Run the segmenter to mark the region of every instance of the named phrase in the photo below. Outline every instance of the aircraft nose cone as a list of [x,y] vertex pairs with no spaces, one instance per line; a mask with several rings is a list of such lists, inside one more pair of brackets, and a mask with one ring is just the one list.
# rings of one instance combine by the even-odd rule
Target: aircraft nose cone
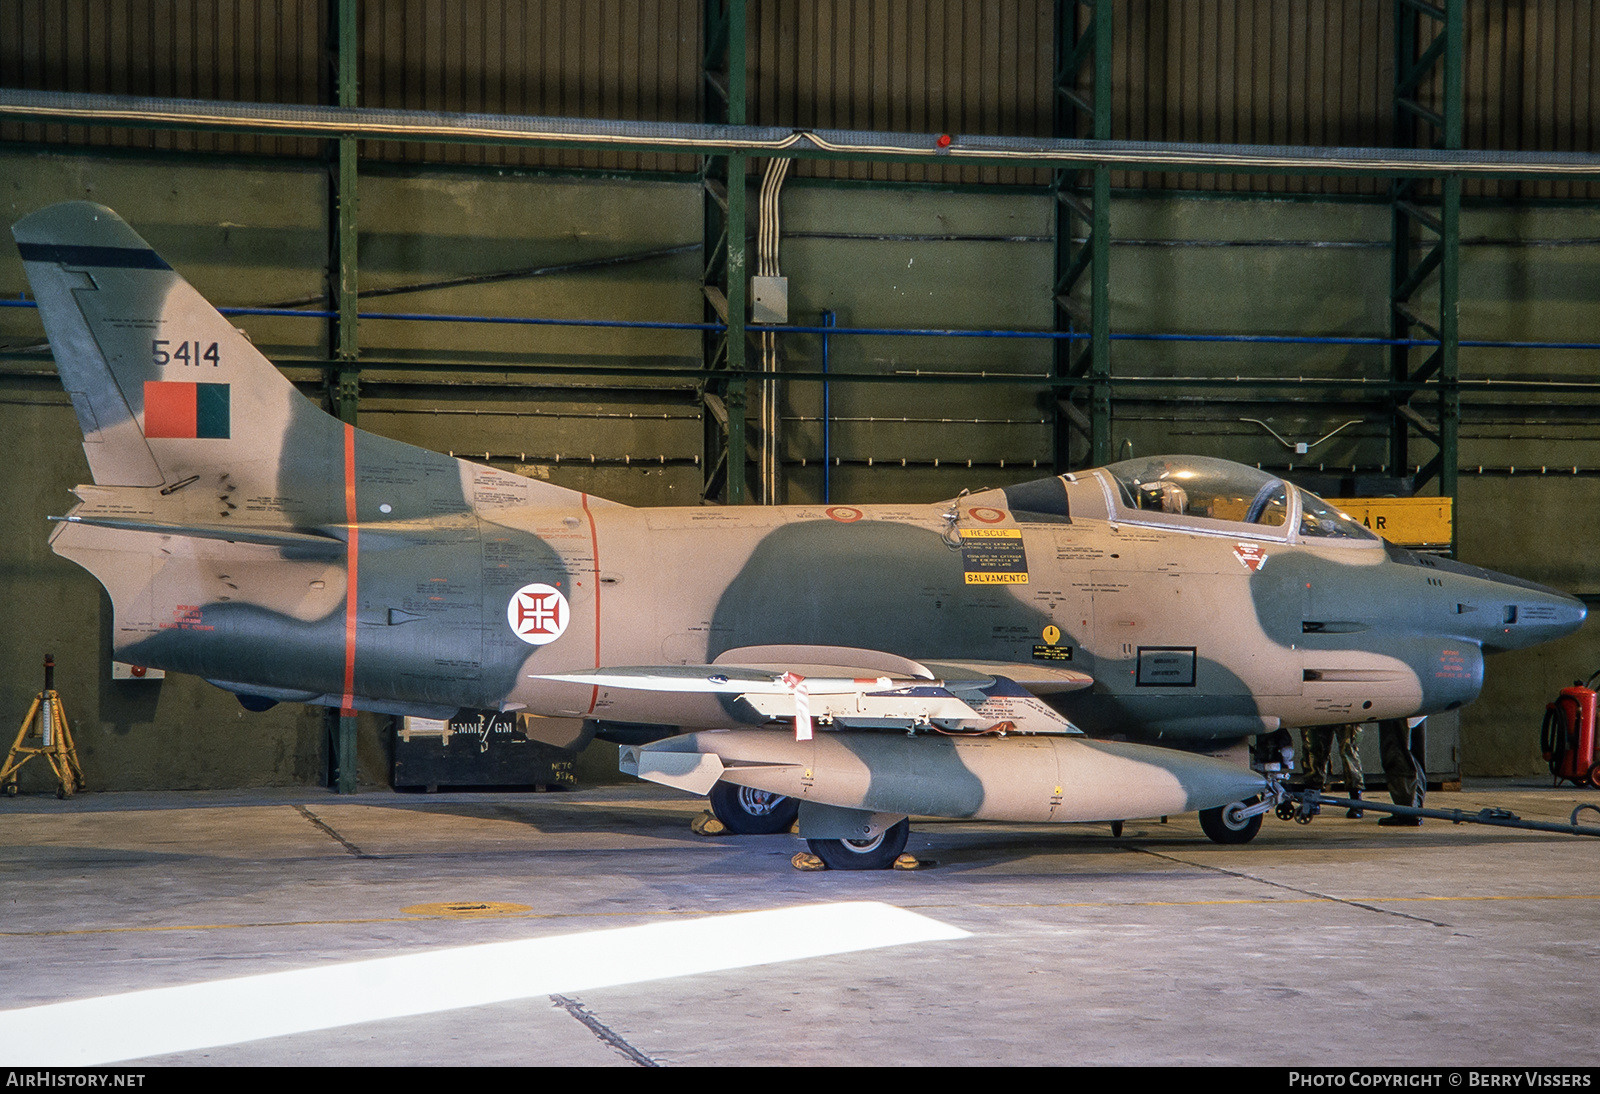
[[1524,648],[1571,634],[1585,623],[1588,608],[1583,601],[1556,590],[1501,575],[1494,576],[1502,579],[1499,591],[1504,601],[1498,606],[1499,622],[1484,642],[1485,649],[1503,650]]
[[1463,636],[1479,642],[1486,652],[1526,648],[1570,634],[1583,625],[1588,612],[1583,600],[1525,579],[1453,560],[1440,558],[1427,563],[1462,600],[1456,607],[1464,626]]

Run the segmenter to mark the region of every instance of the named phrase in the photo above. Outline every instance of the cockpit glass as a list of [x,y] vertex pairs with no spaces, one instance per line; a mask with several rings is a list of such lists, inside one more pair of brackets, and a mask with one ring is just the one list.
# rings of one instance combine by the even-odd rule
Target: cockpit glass
[[1184,518],[1198,518],[1287,530],[1294,495],[1299,497],[1299,535],[1327,540],[1376,541],[1372,533],[1316,495],[1291,486],[1269,472],[1223,460],[1193,456],[1168,456],[1124,461],[1104,467],[1117,484],[1123,508]]
[[1289,513],[1289,486],[1269,473],[1228,461],[1186,456],[1123,461],[1105,468],[1118,484],[1123,506],[1130,509],[1274,527],[1286,525]]
[[1299,534],[1306,537],[1364,540],[1375,540],[1375,536],[1358,522],[1333,508],[1330,504],[1313,494],[1300,490],[1301,516]]

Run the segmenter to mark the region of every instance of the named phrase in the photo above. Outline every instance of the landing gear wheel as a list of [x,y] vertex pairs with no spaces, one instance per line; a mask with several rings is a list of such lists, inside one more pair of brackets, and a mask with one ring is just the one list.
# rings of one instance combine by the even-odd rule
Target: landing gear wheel
[[1262,813],[1244,819],[1239,816],[1245,808],[1255,804],[1260,799],[1252,799],[1248,801],[1231,803],[1221,807],[1200,811],[1199,816],[1202,829],[1213,842],[1226,845],[1236,845],[1248,843],[1256,837],[1262,826]]
[[788,832],[797,819],[799,806],[797,801],[786,796],[720,781],[713,786],[709,794],[709,801],[713,814],[731,833],[739,835],[767,835]]
[[17,782],[13,781],[5,784],[5,792],[7,796],[16,797],[19,792],[19,786]]
[[837,870],[872,870],[889,868],[905,849],[909,833],[909,819],[904,819],[886,829],[872,840],[807,839],[808,846],[829,868]]
[[1587,780],[1590,786],[1595,788],[1600,789],[1600,762],[1596,762],[1588,771]]

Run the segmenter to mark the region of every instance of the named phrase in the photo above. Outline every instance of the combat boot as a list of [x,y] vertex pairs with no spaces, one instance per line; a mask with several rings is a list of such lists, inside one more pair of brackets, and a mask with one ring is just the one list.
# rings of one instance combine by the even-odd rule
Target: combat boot
[[[1364,815],[1364,811],[1358,806],[1354,806],[1347,810],[1346,817],[1350,819],[1361,819]],[[1360,788],[1354,788],[1349,791],[1348,797],[1358,802],[1362,799],[1362,792]]]

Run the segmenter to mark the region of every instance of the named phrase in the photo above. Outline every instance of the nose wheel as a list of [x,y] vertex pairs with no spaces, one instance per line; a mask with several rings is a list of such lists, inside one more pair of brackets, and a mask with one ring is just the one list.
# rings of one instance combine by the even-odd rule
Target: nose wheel
[[1199,816],[1202,829],[1213,842],[1226,845],[1239,845],[1248,843],[1256,837],[1262,826],[1262,818],[1267,808],[1258,796],[1247,801],[1234,802],[1220,807],[1200,811]]

